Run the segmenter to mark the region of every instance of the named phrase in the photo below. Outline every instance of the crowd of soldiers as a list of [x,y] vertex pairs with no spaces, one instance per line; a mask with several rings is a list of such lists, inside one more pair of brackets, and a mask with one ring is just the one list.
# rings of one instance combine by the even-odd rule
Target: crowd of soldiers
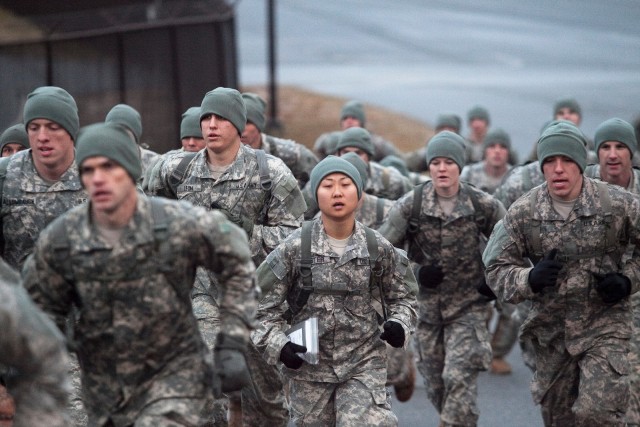
[[443,426],[474,426],[478,424],[477,382],[480,371],[509,375],[511,368],[505,357],[517,342],[533,375],[531,390],[546,426],[640,426],[640,300],[634,296],[640,285],[640,176],[632,163],[640,158],[633,126],[616,117],[599,125],[592,141],[580,131],[581,108],[574,99],[559,99],[528,160],[519,166],[508,132],[491,126],[488,109],[478,105],[468,111],[469,137],[461,136],[462,119],[451,112],[438,116],[434,136],[415,152],[402,153],[389,141],[367,130],[364,104],[349,100],[340,111],[340,130],[320,135],[312,150],[299,143],[266,134],[266,102],[258,95],[220,87],[206,93],[200,105],[183,112],[180,128],[181,148],[159,155],[143,142],[141,114],[127,104],[114,105],[103,121],[80,128],[76,100],[62,87],[44,86],[28,94],[21,122],[0,134],[0,217],[1,223],[0,298],[0,426],[328,426],[397,426],[390,398],[411,399],[418,370]]

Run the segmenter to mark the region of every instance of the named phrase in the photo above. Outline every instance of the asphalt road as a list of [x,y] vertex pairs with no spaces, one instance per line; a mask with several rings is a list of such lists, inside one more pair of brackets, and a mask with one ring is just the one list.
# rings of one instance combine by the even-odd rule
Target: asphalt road
[[[640,114],[640,7],[632,0],[541,0],[534,2],[490,0],[463,1],[459,0],[278,0],[276,13],[278,50],[277,81],[322,93],[360,100],[407,114],[432,125],[440,112],[454,112],[465,118],[469,107],[479,103],[490,110],[493,127],[502,127],[510,133],[514,146],[522,157],[529,153],[544,123],[552,117],[553,102],[560,97],[574,96],[583,108],[582,130],[590,137],[601,122],[614,116],[633,122]],[[543,426],[539,410],[532,402],[528,387],[531,374],[521,361],[517,347],[509,356],[515,372],[507,377],[481,373],[479,384],[480,426],[532,427]],[[267,84],[266,1],[244,0],[237,4],[237,23],[240,84]],[[413,398],[407,403],[393,402],[402,426],[438,426],[438,416],[427,399],[421,377]]]
[[[575,97],[583,108],[582,130],[591,138],[597,125],[608,118],[617,117],[631,121],[640,115],[640,7],[632,0],[541,0],[534,2],[491,0],[464,1],[458,0],[330,0],[276,0],[278,83],[298,85],[309,90],[361,100],[407,114],[431,124],[440,112],[455,112],[464,118],[471,105],[482,104],[490,110],[493,126],[506,129],[521,156],[529,152],[545,122],[551,118],[554,100],[566,96]],[[240,84],[263,84],[267,82],[266,1],[242,0],[237,5],[237,22]]]

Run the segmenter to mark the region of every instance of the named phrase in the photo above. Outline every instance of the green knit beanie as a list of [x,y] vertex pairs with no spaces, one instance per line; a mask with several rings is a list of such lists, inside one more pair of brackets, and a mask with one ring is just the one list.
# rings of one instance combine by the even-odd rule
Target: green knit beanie
[[322,180],[328,175],[335,173],[341,173],[349,177],[353,181],[357,188],[358,199],[361,199],[363,185],[359,172],[355,166],[340,157],[330,155],[325,158],[316,165],[312,170],[310,176],[310,184],[313,191],[313,196],[316,203],[318,202],[317,195],[317,191]]
[[349,152],[339,157],[345,160],[352,164],[359,172],[363,188],[365,187],[368,181],[368,166],[360,156],[353,152]]
[[44,86],[36,89],[28,95],[23,112],[23,119],[26,129],[31,121],[35,119],[45,119],[50,120],[58,124],[65,129],[75,142],[79,127],[79,121],[77,105],[73,97],[65,90],[59,87],[49,86]]
[[214,114],[223,118],[231,122],[236,128],[239,134],[243,133],[246,123],[247,117],[247,113],[245,105],[241,95],[237,90],[230,88],[219,87],[206,93],[201,104],[201,112],[200,121],[206,116]]
[[459,116],[453,113],[445,113],[439,115],[436,122],[435,129],[439,130],[443,128],[450,128],[455,129],[455,133],[459,133],[461,126],[461,120]]
[[16,143],[22,145],[25,149],[29,149],[30,145],[28,135],[23,124],[16,124],[6,129],[0,136],[0,154],[5,145],[12,143]]
[[382,166],[395,168],[397,170],[404,176],[407,177],[409,176],[409,171],[405,161],[399,157],[395,155],[388,155],[379,162]]
[[441,157],[449,158],[459,166],[460,172],[465,165],[465,146],[463,138],[459,135],[450,131],[442,131],[437,134],[428,142],[426,155],[427,159],[427,165],[429,165],[434,158]]
[[82,165],[83,161],[90,157],[103,156],[112,160],[124,168],[129,174],[135,183],[140,178],[142,171],[140,155],[138,146],[133,142],[123,126],[113,123],[97,123],[82,128],[79,134],[76,146],[76,161],[79,167]]
[[326,155],[336,154],[336,148],[339,142],[342,131],[332,131],[326,135],[325,150]]
[[359,120],[361,127],[365,127],[366,117],[363,104],[358,101],[353,100],[345,103],[342,108],[340,118],[341,121],[347,117],[353,117]]
[[367,130],[361,127],[352,127],[341,132],[339,141],[336,147],[336,153],[340,151],[341,149],[351,147],[356,147],[367,153],[371,159],[374,154],[374,148],[370,134]]
[[586,166],[587,160],[586,139],[580,130],[574,125],[567,121],[559,121],[548,126],[541,135],[537,143],[537,155],[540,165],[540,169],[543,170],[543,165],[546,158],[553,156],[564,156],[569,158],[577,164],[583,173]]
[[485,137],[483,144],[484,149],[492,145],[498,144],[509,150],[511,149],[511,142],[509,134],[504,130],[500,128],[489,131]]
[[247,121],[253,123],[258,129],[261,133],[265,128],[266,122],[265,113],[266,105],[266,101],[258,95],[254,93],[243,93],[242,97],[246,107],[246,111]]
[[474,119],[479,119],[483,120],[487,122],[487,124],[490,124],[490,117],[489,113],[487,109],[479,105],[476,105],[469,110],[467,114],[468,122],[470,122]]
[[117,104],[109,111],[105,118],[105,123],[114,123],[123,126],[133,133],[136,143],[139,143],[143,130],[140,112],[126,104]]
[[554,105],[554,109],[553,113],[554,117],[558,113],[560,109],[567,108],[581,116],[581,107],[575,99],[571,98],[563,98],[556,101]]
[[608,141],[615,141],[624,144],[629,149],[632,158],[635,151],[637,151],[637,142],[634,128],[630,123],[618,118],[611,118],[602,123],[596,128],[594,141],[596,152],[598,152],[601,144]]
[[199,107],[191,107],[186,110],[182,115],[182,119],[180,127],[180,139],[188,138],[192,137],[199,138],[203,138],[200,121],[201,112],[201,108]]

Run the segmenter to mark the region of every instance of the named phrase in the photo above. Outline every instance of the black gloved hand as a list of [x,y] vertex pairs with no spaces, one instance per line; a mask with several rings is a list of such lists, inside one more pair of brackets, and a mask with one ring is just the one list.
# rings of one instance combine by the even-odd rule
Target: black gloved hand
[[418,282],[421,286],[429,289],[433,289],[437,287],[443,281],[444,275],[441,267],[434,264],[424,266],[419,266],[416,270],[415,275]]
[[218,333],[216,341],[216,346],[214,350],[214,369],[213,388],[215,398],[222,398],[222,393],[226,393],[239,390],[252,383],[244,354],[246,350],[246,344],[239,338],[222,333]]
[[229,221],[230,221],[244,230],[249,238],[251,237],[254,225],[252,220],[244,215],[238,214],[237,215],[232,213],[222,206],[215,202],[211,202],[211,209],[215,209],[220,211],[225,214]]
[[477,291],[488,299],[488,301],[492,301],[497,299],[497,297],[491,288],[487,285],[486,281],[487,280],[483,277],[478,283],[476,286]]
[[385,341],[389,343],[392,347],[399,348],[404,345],[405,337],[405,333],[402,325],[397,322],[393,321],[386,321],[383,326],[384,331],[381,333],[380,338]]
[[558,250],[554,248],[530,271],[528,279],[530,287],[531,287],[534,293],[539,293],[546,287],[555,286],[558,278],[559,273],[563,266],[561,263],[555,260],[556,255]]
[[291,369],[298,369],[303,365],[304,360],[297,355],[297,353],[307,353],[307,347],[301,345],[295,344],[290,341],[285,344],[280,353],[280,361],[287,367]]
[[597,280],[596,289],[602,299],[606,303],[611,304],[616,303],[622,299],[630,295],[631,291],[631,283],[629,278],[619,273],[608,273],[603,276],[594,274]]

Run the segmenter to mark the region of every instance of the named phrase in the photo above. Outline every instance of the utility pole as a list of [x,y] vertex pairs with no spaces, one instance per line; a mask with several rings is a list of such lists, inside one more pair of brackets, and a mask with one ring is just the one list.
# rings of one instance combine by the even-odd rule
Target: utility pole
[[269,73],[269,114],[267,122],[267,129],[270,131],[280,131],[282,126],[278,118],[278,105],[276,75],[276,45],[275,28],[276,30],[275,14],[276,0],[267,0],[267,7],[268,29],[268,51]]

